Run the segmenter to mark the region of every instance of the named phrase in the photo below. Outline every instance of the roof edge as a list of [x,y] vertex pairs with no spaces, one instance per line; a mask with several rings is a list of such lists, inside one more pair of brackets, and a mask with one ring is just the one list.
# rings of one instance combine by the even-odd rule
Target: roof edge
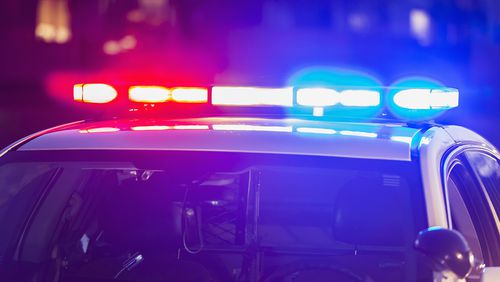
[[77,124],[83,123],[86,121],[84,120],[78,120],[80,121],[76,121],[63,124],[39,131],[22,138],[8,145],[0,151],[0,158],[10,151],[15,149],[32,140],[38,137],[51,132],[60,130]]

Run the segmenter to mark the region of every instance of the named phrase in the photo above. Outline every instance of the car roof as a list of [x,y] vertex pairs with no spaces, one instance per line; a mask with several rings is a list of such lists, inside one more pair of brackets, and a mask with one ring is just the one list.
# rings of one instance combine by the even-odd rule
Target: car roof
[[412,143],[420,129],[410,127],[404,124],[385,123],[337,122],[291,119],[217,117],[215,118],[195,118],[187,119],[137,118],[82,122],[49,130],[21,144],[16,150],[21,151],[70,150],[151,150],[238,152],[327,156],[340,157],[410,161]]

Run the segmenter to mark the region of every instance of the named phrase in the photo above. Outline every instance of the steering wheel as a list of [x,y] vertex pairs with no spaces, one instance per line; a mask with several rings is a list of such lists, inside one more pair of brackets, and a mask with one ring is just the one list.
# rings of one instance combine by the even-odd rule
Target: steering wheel
[[303,261],[292,263],[280,268],[276,271],[272,272],[269,276],[262,280],[265,282],[300,282],[317,281],[334,282],[370,282],[374,281],[368,276],[357,274],[346,268],[335,264],[315,261]]

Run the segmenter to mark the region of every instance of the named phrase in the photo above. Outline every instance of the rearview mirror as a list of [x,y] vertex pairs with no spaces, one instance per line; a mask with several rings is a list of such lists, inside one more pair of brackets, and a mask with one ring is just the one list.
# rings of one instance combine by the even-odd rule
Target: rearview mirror
[[459,279],[464,279],[470,274],[474,267],[474,257],[466,240],[459,232],[453,230],[436,227],[432,227],[420,232],[415,242],[415,247],[420,253],[424,254],[429,261],[433,270],[437,272],[441,273],[445,276],[455,275]]

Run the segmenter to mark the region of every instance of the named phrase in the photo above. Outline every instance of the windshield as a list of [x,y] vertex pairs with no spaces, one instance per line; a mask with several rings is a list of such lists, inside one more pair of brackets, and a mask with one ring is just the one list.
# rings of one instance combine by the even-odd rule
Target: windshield
[[425,228],[424,206],[416,166],[408,162],[339,159],[330,157],[286,156],[235,153],[151,152],[78,152],[61,154],[48,152],[12,152],[5,157],[7,163],[0,166],[0,218],[9,231],[3,233],[0,250],[4,260],[12,255],[19,262],[28,262],[40,266],[32,271],[50,268],[51,281],[337,281],[412,281],[431,277],[429,271],[420,266],[418,256],[413,250],[413,242],[419,230]]

